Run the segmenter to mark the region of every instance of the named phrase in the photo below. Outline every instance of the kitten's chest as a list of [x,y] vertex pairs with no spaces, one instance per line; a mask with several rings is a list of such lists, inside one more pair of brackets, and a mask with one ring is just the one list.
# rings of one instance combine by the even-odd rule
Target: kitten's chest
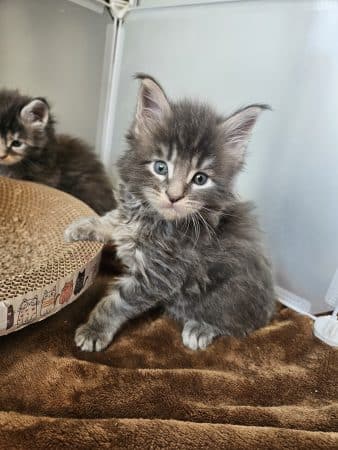
[[140,258],[141,248],[141,223],[136,220],[131,221],[121,221],[118,225],[114,227],[114,233],[113,237],[117,250],[117,256],[128,269],[134,272],[137,268],[137,263]]
[[15,179],[23,178],[23,173],[19,172],[20,173],[16,173],[11,167],[0,165],[0,176],[2,176],[10,178],[17,178]]
[[135,219],[136,220],[122,221],[115,228],[113,237],[117,250],[117,255],[132,274],[140,274],[146,277],[145,273],[151,271],[159,272],[169,265],[173,266],[176,256],[175,247],[172,239],[168,237],[166,239],[161,231],[150,227],[141,220]]
[[172,223],[159,218],[146,215],[141,204],[131,196],[127,196],[117,211],[109,215],[113,233],[112,238],[116,246],[117,255],[130,274],[144,280],[148,283],[153,279],[157,279],[157,286],[163,286],[170,290],[184,283],[191,268],[199,278],[202,264],[196,239],[192,239],[178,228]]

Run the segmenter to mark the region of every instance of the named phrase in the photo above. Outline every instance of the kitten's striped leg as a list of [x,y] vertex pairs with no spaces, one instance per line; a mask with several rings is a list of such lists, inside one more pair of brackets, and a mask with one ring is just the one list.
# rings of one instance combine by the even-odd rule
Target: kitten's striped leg
[[75,334],[75,343],[82,351],[100,351],[107,347],[112,341],[116,333],[127,320],[134,317],[140,313],[140,309],[132,306],[123,299],[118,289],[114,289],[110,294],[102,299],[96,306],[90,314],[88,322],[78,327]]

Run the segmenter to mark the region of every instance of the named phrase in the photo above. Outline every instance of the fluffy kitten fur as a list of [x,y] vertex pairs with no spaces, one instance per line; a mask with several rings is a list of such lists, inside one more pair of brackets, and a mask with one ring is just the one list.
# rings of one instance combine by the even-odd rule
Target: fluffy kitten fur
[[119,161],[119,169],[122,182],[118,209],[100,218],[87,218],[71,224],[66,231],[66,240],[71,241],[85,239],[116,243],[118,255],[127,268],[125,273],[117,283],[113,284],[110,293],[100,301],[90,315],[88,321],[76,330],[75,344],[83,350],[98,351],[106,348],[125,321],[157,305],[162,305],[168,313],[183,323],[182,342],[191,349],[205,349],[217,335],[242,336],[266,324],[273,314],[275,301],[270,266],[262,248],[256,223],[250,212],[251,206],[236,199],[232,191],[234,177],[243,165],[245,150],[252,129],[259,114],[267,107],[263,105],[250,105],[225,118],[218,115],[208,106],[190,101],[170,102],[160,85],[150,77],[140,75],[141,82],[135,119],[128,135],[129,148]]
[[55,134],[53,118],[50,113],[47,101],[42,98],[33,98],[21,95],[18,91],[0,90],[0,175],[18,179],[34,181],[54,187],[69,193],[91,206],[99,214],[103,214],[113,209],[115,204],[111,185],[102,165],[91,150],[83,141],[64,135]]

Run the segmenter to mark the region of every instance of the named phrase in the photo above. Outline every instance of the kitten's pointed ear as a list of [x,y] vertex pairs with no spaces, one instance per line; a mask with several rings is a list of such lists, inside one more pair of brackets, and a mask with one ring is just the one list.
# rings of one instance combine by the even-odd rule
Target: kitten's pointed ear
[[33,100],[21,109],[20,115],[22,120],[25,124],[30,126],[34,128],[38,128],[43,129],[47,125],[49,117],[49,108],[48,103],[43,99],[37,98]]
[[139,133],[143,131],[150,131],[171,114],[171,108],[168,100],[161,86],[153,79],[144,75],[137,75],[137,78],[141,80],[138,95],[135,122],[135,132]]
[[253,128],[260,113],[265,110],[272,110],[268,105],[254,104],[256,105],[250,105],[237,111],[225,120],[219,125],[224,137],[227,149],[231,150],[234,155],[240,164],[243,162],[245,155],[245,151]]

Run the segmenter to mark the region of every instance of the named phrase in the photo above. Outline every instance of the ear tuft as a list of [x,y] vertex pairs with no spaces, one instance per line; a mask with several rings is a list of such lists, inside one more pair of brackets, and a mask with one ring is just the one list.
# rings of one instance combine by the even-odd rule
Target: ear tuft
[[25,106],[22,109],[20,113],[21,118],[24,123],[34,128],[39,128],[43,129],[47,125],[49,118],[49,108],[48,104],[45,100],[40,98],[36,98],[31,101]]
[[169,102],[161,86],[151,77],[144,74],[137,74],[135,78],[140,79],[141,82],[138,94],[135,122],[135,133],[151,131],[160,123],[171,114],[171,110]]
[[226,119],[220,124],[221,132],[223,133],[227,149],[230,149],[239,162],[243,161],[245,155],[245,151],[253,128],[261,112],[265,110],[271,110],[270,106],[263,104],[253,104],[239,110],[234,113]]

